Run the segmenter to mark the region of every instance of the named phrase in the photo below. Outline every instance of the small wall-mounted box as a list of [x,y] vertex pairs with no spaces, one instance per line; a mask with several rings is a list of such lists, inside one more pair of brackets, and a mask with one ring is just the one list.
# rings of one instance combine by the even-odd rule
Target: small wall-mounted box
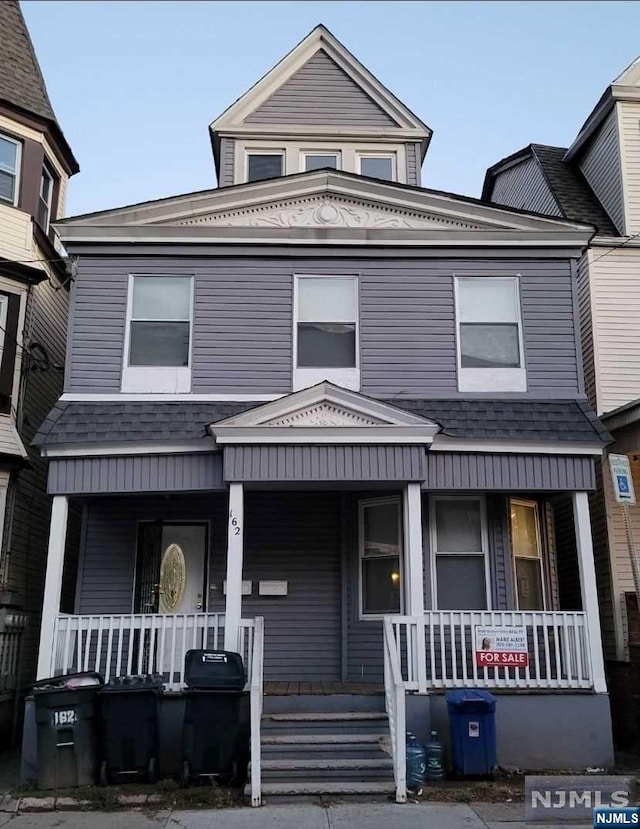
[[[242,583],[242,595],[252,595],[252,581],[250,580],[247,581],[243,580]],[[226,595],[227,591],[227,584],[226,579],[223,583],[223,594]]]
[[288,593],[288,581],[270,581],[259,581],[259,595],[264,596],[286,596]]

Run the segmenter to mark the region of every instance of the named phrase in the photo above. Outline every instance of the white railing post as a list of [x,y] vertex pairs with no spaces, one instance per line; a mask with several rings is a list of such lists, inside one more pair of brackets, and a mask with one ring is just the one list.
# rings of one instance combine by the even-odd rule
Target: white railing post
[[402,678],[396,640],[393,632],[392,617],[386,616],[383,622],[384,673],[385,698],[390,734],[394,775],[396,787],[396,802],[405,803],[407,798],[406,777],[406,730],[405,687]]
[[242,610],[243,533],[244,521],[243,483],[230,483],[229,495],[228,532],[226,586],[225,628],[224,645],[226,651],[237,651],[239,646],[239,629]]
[[263,697],[264,627],[264,621],[262,617],[254,618],[253,645],[248,657],[251,662],[250,707],[250,721],[251,726],[250,741],[251,781],[251,794],[252,806],[257,807],[261,805],[261,724]]
[[607,689],[606,683],[600,621],[592,537],[589,510],[588,496],[586,492],[572,492],[576,543],[578,558],[583,611],[586,617],[586,624],[593,688],[596,693],[606,693]]
[[53,498],[51,516],[44,592],[37,669],[37,679],[45,678],[51,675],[52,665],[54,658],[56,644],[54,640],[55,623],[60,607],[68,512],[68,500],[66,496],[58,495]]

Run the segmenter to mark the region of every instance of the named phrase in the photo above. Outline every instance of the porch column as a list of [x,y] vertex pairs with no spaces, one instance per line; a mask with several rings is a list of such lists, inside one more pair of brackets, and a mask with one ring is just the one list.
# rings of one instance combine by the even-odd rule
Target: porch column
[[58,495],[53,497],[43,603],[37,669],[37,679],[47,678],[51,671],[52,657],[55,646],[54,633],[56,618],[60,610],[61,595],[68,513],[68,500],[67,496]]
[[424,572],[423,549],[421,495],[421,487],[419,483],[409,483],[404,490],[404,544],[405,596],[405,615],[423,616],[424,610]]
[[589,509],[588,496],[586,492],[572,492],[575,531],[579,568],[582,603],[583,610],[586,616],[594,691],[598,693],[607,693],[605,674],[597,590],[594,558]]
[[238,638],[242,607],[243,536],[244,511],[243,506],[243,483],[231,483],[229,493],[228,538],[227,557],[225,623],[224,650],[238,651]]

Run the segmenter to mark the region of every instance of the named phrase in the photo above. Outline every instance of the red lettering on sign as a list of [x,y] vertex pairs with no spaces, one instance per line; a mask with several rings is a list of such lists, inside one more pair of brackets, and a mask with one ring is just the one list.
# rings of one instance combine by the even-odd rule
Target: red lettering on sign
[[476,651],[476,665],[479,667],[495,667],[502,666],[519,668],[528,666],[528,653],[524,652]]

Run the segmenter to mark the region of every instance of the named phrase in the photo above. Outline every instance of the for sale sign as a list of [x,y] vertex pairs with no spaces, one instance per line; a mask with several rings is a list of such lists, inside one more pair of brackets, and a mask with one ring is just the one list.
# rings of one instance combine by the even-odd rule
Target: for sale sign
[[528,666],[528,656],[527,635],[525,627],[487,627],[475,626],[475,662],[478,667],[510,667],[523,668]]

